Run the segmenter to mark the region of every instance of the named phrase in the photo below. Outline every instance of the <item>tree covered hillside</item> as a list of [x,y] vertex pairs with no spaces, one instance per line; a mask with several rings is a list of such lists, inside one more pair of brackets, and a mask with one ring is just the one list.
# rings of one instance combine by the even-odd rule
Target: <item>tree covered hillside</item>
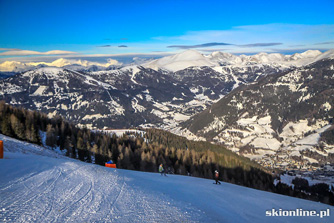
[[[271,175],[267,174],[259,165],[246,158],[238,156],[222,147],[203,142],[194,142],[167,132],[161,130],[149,129],[144,137],[137,135],[135,136],[126,134],[121,137],[87,129],[81,129],[59,117],[49,119],[46,114],[34,111],[30,111],[20,108],[15,108],[1,101],[0,106],[0,119],[1,133],[15,138],[42,145],[41,135],[38,132],[46,132],[46,137],[45,142],[47,146],[66,151],[66,155],[70,157],[79,159],[86,162],[92,162],[102,165],[107,161],[111,159],[116,163],[119,168],[155,172],[157,172],[159,164],[162,163],[173,173],[208,178],[212,178],[213,170],[220,169],[222,174],[223,180],[233,182],[252,187],[270,188],[272,183]],[[262,181],[262,187],[255,182],[251,182],[256,179]],[[248,174],[252,173],[252,177]]]
[[[174,174],[188,175],[205,178],[212,179],[214,170],[219,170],[221,180],[228,182],[258,189],[298,197],[310,199],[318,201],[317,192],[311,196],[307,196],[300,191],[296,191],[287,185],[281,184],[273,185],[273,176],[255,163],[246,158],[241,157],[231,152],[220,146],[214,145],[204,142],[194,142],[161,130],[148,129],[144,137],[137,135],[125,134],[121,137],[87,129],[81,129],[59,117],[49,119],[46,114],[13,107],[0,101],[0,123],[1,129],[0,133],[9,136],[37,144],[42,145],[42,136],[46,135],[45,144],[51,148],[58,148],[66,153],[67,156],[86,162],[102,165],[107,161],[111,159],[116,163],[118,168],[125,169],[153,172],[157,172],[159,164],[163,163],[168,172]],[[320,200],[324,202],[334,204],[331,191],[330,194]]]

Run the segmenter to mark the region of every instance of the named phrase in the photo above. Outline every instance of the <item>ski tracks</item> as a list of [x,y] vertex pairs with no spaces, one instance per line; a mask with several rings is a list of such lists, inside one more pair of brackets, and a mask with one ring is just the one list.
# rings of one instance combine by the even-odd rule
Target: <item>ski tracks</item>
[[191,208],[186,211],[179,208],[175,203],[176,201],[172,199],[165,194],[159,193],[153,190],[147,189],[142,189],[146,186],[140,185],[132,178],[125,177],[122,172],[122,179],[117,180],[119,181],[118,185],[112,190],[115,192],[108,196],[113,196],[113,200],[110,206],[112,211],[103,221],[110,222],[159,222],[163,219],[164,222],[197,222],[195,218],[199,217],[196,213],[192,212]]
[[38,174],[31,174],[31,177],[23,177],[18,181],[10,183],[9,186],[5,187],[6,189],[2,191],[1,199],[0,204],[0,208],[3,212],[1,217],[5,220],[10,221],[20,222],[35,221],[39,219],[39,216],[44,216],[53,209],[52,199],[48,199],[48,198],[54,189],[57,181],[61,175],[61,171],[58,167]]
[[[134,178],[124,176],[124,171],[97,166],[76,161],[64,161],[60,162],[56,159],[50,163],[50,158],[44,160],[49,166],[45,165],[43,170],[38,173],[36,171],[39,166],[32,166],[31,171],[21,169],[22,174],[7,183],[0,180],[1,184],[0,215],[0,222],[93,222],[159,222],[162,218],[166,222],[189,222],[189,218],[193,222],[193,214],[185,212],[184,208],[180,209],[181,204],[177,204],[165,194],[145,189],[147,185],[138,185]],[[34,161],[30,164],[34,165]]]
[[[0,221],[19,222],[32,222],[36,221],[43,222],[58,222],[59,219],[66,220],[74,220],[76,216],[82,214],[93,199],[93,195],[92,190],[94,186],[93,175],[83,173],[87,170],[80,169],[76,164],[70,162],[62,164],[64,166],[58,166],[52,169],[46,170],[38,174],[31,173],[7,184],[1,190],[0,211]],[[69,219],[64,219],[63,216],[70,216],[74,217]],[[74,179],[77,183],[73,183]]]
[[66,168],[67,170],[59,183],[55,193],[57,196],[54,200],[56,207],[53,213],[46,217],[46,222],[64,222],[77,220],[85,217],[86,213],[86,210],[90,205],[93,199],[94,182],[93,178],[90,174],[86,174],[87,165],[83,167],[85,168],[80,168],[72,163],[66,163]]

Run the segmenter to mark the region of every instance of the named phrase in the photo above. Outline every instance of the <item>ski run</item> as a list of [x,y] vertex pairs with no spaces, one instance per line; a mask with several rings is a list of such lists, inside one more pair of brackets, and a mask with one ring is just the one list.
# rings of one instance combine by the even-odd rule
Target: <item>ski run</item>
[[[248,188],[222,182],[222,185],[215,185],[212,180],[176,175],[161,176],[160,174],[108,168],[68,158],[59,153],[31,144],[0,135],[0,140],[4,140],[4,159],[0,159],[0,222],[304,222],[334,222],[334,212],[333,207],[328,205]],[[300,210],[329,211],[330,216],[321,218],[317,216],[301,217],[266,216],[267,211],[273,210]]]

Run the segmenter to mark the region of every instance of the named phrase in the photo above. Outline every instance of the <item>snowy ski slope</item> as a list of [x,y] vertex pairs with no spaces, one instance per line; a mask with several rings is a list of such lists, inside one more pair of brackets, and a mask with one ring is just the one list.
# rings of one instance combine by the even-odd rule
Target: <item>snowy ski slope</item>
[[[0,140],[4,140],[5,150],[4,159],[0,161],[0,222],[334,222],[334,212],[333,207],[323,204],[261,191],[230,184],[215,185],[211,180],[175,175],[161,176],[159,174],[107,168],[74,160],[38,146],[23,142],[0,135]],[[316,217],[266,217],[266,210],[271,210],[272,208],[288,210],[294,210],[299,207],[305,210],[331,210],[331,216],[322,218]]]

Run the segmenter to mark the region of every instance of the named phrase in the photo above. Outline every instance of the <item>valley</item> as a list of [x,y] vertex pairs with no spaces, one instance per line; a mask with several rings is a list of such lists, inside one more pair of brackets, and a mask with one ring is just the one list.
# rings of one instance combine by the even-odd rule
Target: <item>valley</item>
[[27,71],[8,77],[0,81],[0,99],[9,104],[47,113],[51,117],[59,115],[83,127],[94,129],[149,128],[160,128],[193,140],[205,140],[224,145],[231,150],[256,161],[265,167],[273,169],[297,169],[314,170],[328,162],[334,162],[334,146],[324,140],[320,134],[331,128],[331,121],[333,117],[333,65],[333,52],[307,51],[301,54],[287,55],[262,53],[250,56],[242,55],[238,56],[220,52],[204,55],[194,50],[189,50],[178,54],[144,62],[139,65],[129,65],[119,66],[112,69],[88,64],[96,67],[90,70],[89,66],[84,69],[83,65],[70,65],[66,60],[52,64],[65,67],[50,67],[46,66]]

